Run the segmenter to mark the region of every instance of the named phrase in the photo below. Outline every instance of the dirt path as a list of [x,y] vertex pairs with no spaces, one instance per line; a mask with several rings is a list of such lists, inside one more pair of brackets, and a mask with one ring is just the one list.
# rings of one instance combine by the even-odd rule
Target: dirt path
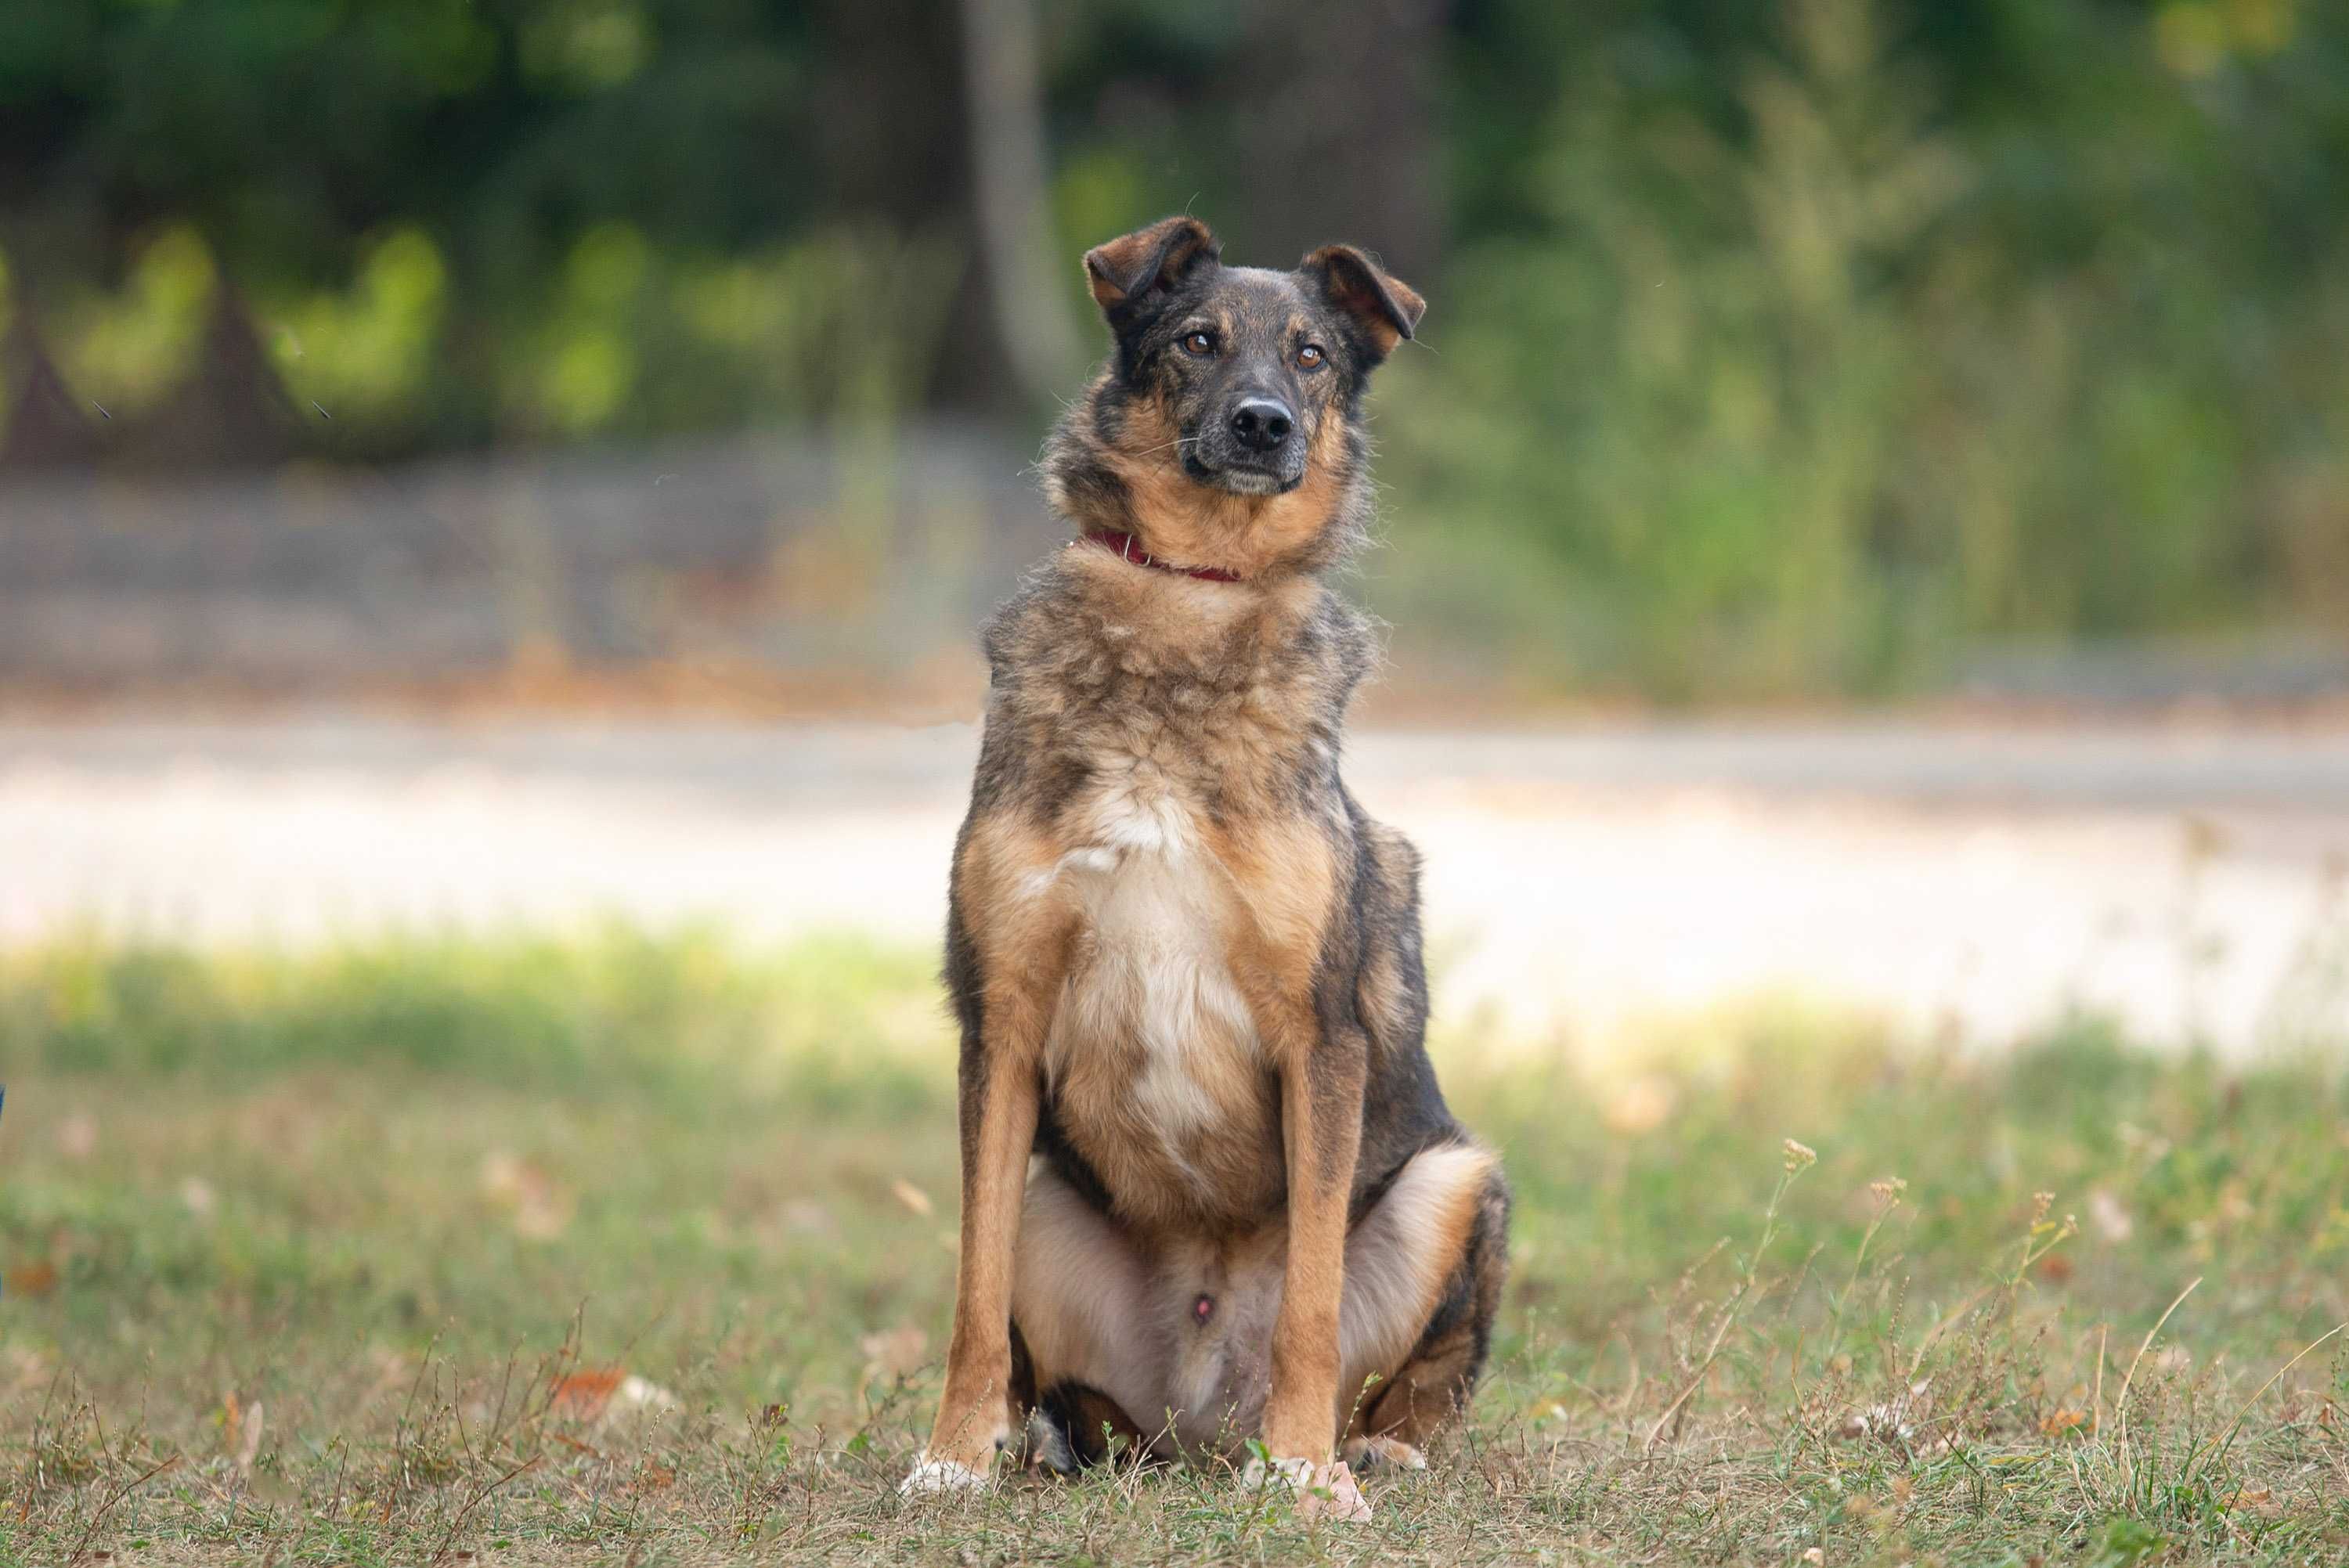
[[[2109,1011],[2157,1041],[2202,1033],[2236,1050],[2324,1031],[2349,1038],[2349,932],[2323,916],[2327,868],[2349,854],[2349,735],[2282,732],[1806,727],[1614,729],[1562,736],[1371,733],[1357,742],[1348,773],[1370,810],[1407,829],[1424,849],[1441,1012],[1455,1019],[1486,1013],[1528,1042],[1565,1036],[1602,1050],[1652,1021],[1772,994],[1880,1011],[1907,1024],[2002,1041],[2075,1004]],[[609,913],[653,923],[719,917],[760,938],[843,923],[927,942],[941,924],[945,865],[976,740],[971,729],[509,727],[466,729],[354,719],[274,726],[0,727],[0,942],[22,942],[79,923],[215,940],[259,935],[300,942],[397,923],[559,922]]]

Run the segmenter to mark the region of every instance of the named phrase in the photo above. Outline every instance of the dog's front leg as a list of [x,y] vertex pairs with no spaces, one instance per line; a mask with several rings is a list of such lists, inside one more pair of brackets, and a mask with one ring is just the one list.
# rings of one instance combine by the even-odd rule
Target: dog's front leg
[[1008,1396],[1011,1367],[1009,1327],[1013,1260],[1039,1111],[1040,1057],[1053,1004],[1067,971],[1073,920],[1034,895],[1006,901],[999,890],[1034,871],[1006,855],[987,855],[982,835],[970,865],[957,867],[955,921],[970,930],[978,973],[965,977],[978,1001],[962,1045],[958,1088],[962,1181],[962,1207],[955,1311],[943,1394],[929,1441],[902,1489],[908,1493],[950,1490],[983,1484],[996,1451],[1011,1437]]
[[1299,820],[1231,830],[1216,845],[1247,913],[1231,937],[1229,955],[1280,1090],[1288,1235],[1281,1302],[1273,1326],[1270,1384],[1261,1437],[1269,1458],[1289,1482],[1309,1490],[1299,1499],[1305,1510],[1344,1519],[1366,1519],[1370,1512],[1343,1467],[1330,1465],[1338,1428],[1340,1341],[1347,1222],[1361,1136],[1369,1038],[1349,1008],[1322,1009],[1317,984],[1336,910],[1340,865],[1331,834],[1315,822]]
[[1011,1367],[1009,1328],[1012,1260],[1039,1107],[1034,1061],[984,1040],[962,1083],[963,1199],[954,1323],[947,1360],[945,1387],[931,1438],[905,1487],[909,1491],[948,1490],[982,1483],[995,1453],[1011,1435],[1007,1398]]
[[1308,1006],[1291,1007],[1290,1042],[1280,1064],[1288,1236],[1282,1298],[1273,1330],[1270,1393],[1262,1439],[1274,1461],[1305,1461],[1317,1474],[1329,1465],[1336,1436],[1340,1369],[1340,1326],[1349,1203],[1359,1145],[1365,1064],[1358,1041],[1325,1037]]

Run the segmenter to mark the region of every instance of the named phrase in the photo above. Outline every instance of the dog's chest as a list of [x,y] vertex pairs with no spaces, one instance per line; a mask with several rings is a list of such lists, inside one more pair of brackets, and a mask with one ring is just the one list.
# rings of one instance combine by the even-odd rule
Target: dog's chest
[[1078,945],[1047,1043],[1046,1068],[1056,1117],[1123,1210],[1148,1217],[1244,1211],[1260,1202],[1268,1183],[1278,1184],[1279,1145],[1269,1078],[1248,1007],[1232,975],[1225,947],[1237,911],[1229,882],[1205,839],[1201,811],[1174,784],[1140,764],[1099,784],[1076,817],[1083,844],[1064,856],[1050,874],[1050,894],[1071,900],[1078,920]]

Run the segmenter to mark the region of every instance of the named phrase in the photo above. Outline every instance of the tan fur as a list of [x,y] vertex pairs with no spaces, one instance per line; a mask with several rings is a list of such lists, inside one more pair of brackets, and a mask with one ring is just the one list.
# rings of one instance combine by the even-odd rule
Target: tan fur
[[1114,1190],[1129,1196],[1121,1214],[1150,1228],[1187,1222],[1229,1223],[1257,1212],[1278,1191],[1278,1114],[1255,1021],[1231,975],[1216,933],[1234,917],[1233,887],[1213,861],[1193,810],[1166,798],[1154,770],[1151,788],[1123,790],[1114,799],[1136,802],[1130,816],[1106,808],[1094,813],[1095,831],[1124,844],[1078,850],[1066,856],[1051,893],[1073,904],[1083,934],[1061,995],[1045,1055],[1046,1077],[1077,1146]]
[[1216,242],[1206,227],[1194,219],[1178,215],[1092,249],[1084,258],[1088,286],[1097,304],[1106,311],[1124,304],[1132,294],[1167,271],[1178,269],[1195,254],[1216,248]]
[[1417,1157],[1348,1240],[1345,1311],[1339,1346],[1346,1418],[1370,1378],[1390,1379],[1407,1359],[1466,1246],[1478,1203],[1496,1164],[1489,1150],[1465,1144],[1430,1150]]
[[1340,305],[1365,324],[1381,355],[1392,353],[1400,341],[1410,335],[1425,308],[1425,301],[1404,283],[1381,272],[1360,251],[1349,246],[1328,246],[1309,253],[1304,260],[1303,266],[1329,268]]
[[982,1077],[963,1096],[964,1202],[958,1251],[955,1325],[947,1357],[947,1377],[926,1460],[979,1470],[1012,1430],[1009,1323],[1013,1248],[1019,1226],[1019,1181],[1032,1144],[1038,1112],[1038,1064],[1056,992],[1069,960],[1074,921],[1040,902],[1008,900],[1002,891],[1032,878],[1049,863],[1050,841],[1007,820],[982,824],[968,837],[956,869],[957,880],[1007,915],[989,924],[980,945],[988,977]]
[[[1464,1315],[1443,1332],[1424,1336],[1397,1371],[1371,1390],[1349,1424],[1350,1437],[1381,1437],[1420,1446],[1456,1418],[1464,1408],[1483,1352],[1472,1315]],[[1479,1224],[1497,1228],[1506,1222],[1506,1197],[1498,1183],[1497,1168],[1488,1164],[1479,1183],[1466,1178],[1450,1186],[1451,1200],[1439,1210],[1447,1234],[1428,1245],[1422,1257],[1454,1259],[1439,1290],[1463,1289],[1472,1299],[1497,1301],[1506,1266],[1506,1254],[1496,1245],[1479,1249],[1467,1246],[1469,1237]]]
[[1263,1422],[1264,1442],[1276,1457],[1307,1459],[1318,1467],[1329,1463],[1333,1447],[1340,1382],[1339,1336],[1343,1289],[1347,1209],[1359,1140],[1360,1071],[1356,1057],[1310,1064],[1299,1052],[1283,1073],[1283,1123],[1289,1184],[1288,1253],[1281,1305],[1272,1337],[1272,1392]]
[[1255,580],[1297,561],[1324,536],[1343,500],[1341,469],[1333,459],[1345,436],[1337,419],[1323,417],[1314,424],[1306,480],[1298,489],[1284,494],[1265,496],[1205,490],[1185,475],[1176,459],[1177,431],[1163,405],[1153,402],[1138,410],[1136,435],[1107,455],[1110,469],[1129,487],[1134,531],[1149,553],[1181,566],[1214,566]]

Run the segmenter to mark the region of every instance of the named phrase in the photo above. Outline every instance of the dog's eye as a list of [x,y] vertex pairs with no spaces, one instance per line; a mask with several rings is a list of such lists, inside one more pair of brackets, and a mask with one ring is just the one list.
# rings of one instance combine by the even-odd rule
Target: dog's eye
[[1211,335],[1204,331],[1195,331],[1186,335],[1182,340],[1185,350],[1194,356],[1206,356],[1214,352],[1215,341]]
[[1326,356],[1325,352],[1319,345],[1306,344],[1297,351],[1297,363],[1300,367],[1309,370],[1316,368],[1324,363]]

